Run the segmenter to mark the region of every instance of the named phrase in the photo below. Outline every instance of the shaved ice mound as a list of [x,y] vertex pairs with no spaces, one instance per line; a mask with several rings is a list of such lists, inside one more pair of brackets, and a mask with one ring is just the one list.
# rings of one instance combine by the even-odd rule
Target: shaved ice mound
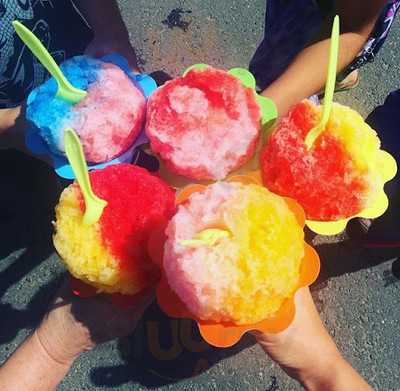
[[121,164],[90,172],[90,180],[95,194],[108,202],[99,221],[89,226],[82,223],[84,211],[84,201],[79,186],[75,183],[65,189],[56,208],[56,215],[54,245],[72,275],[102,292],[132,295],[153,284],[158,280],[159,272],[146,252],[147,242],[152,232],[165,226],[175,212],[175,196],[173,190],[159,178],[150,174],[146,170],[132,165]]
[[225,178],[229,173],[243,165],[251,158],[255,151],[260,132],[261,115],[254,90],[243,86],[240,80],[224,71],[208,67],[204,70],[192,69],[184,76],[168,82],[154,93],[149,100],[147,115],[146,131],[151,143],[152,150],[158,154],[171,172],[196,180],[219,180]]
[[358,113],[347,107],[334,103],[330,120],[325,131],[318,138],[310,151],[308,152],[304,141],[309,131],[318,123],[322,113],[322,107],[305,100],[296,106],[280,121],[264,147],[261,157],[261,165],[264,184],[272,192],[295,199],[305,210],[307,219],[317,221],[335,221],[352,217],[374,204],[385,182],[381,171],[385,157],[380,149],[380,141],[375,131],[369,127]]
[[52,152],[60,155],[64,155],[63,135],[66,128],[73,128],[78,134],[82,144],[86,159],[90,162],[95,163],[108,162],[128,150],[138,136],[142,129],[145,117],[146,101],[142,92],[118,66],[85,56],[78,56],[64,62],[61,66],[62,71],[71,84],[78,88],[87,91],[87,96],[80,102],[74,105],[56,97],[57,87],[56,81],[52,78],[32,92],[28,100],[27,117],[36,127]]
[[[188,200],[180,206],[177,213],[170,222],[166,230],[167,240],[165,247],[163,266],[169,286],[186,306],[190,313],[199,319],[207,321],[231,323],[241,325],[257,323],[275,314],[286,299],[292,296],[299,284],[300,267],[304,254],[304,233],[294,214],[282,198],[257,185],[245,185],[233,182],[225,183],[220,182],[206,188],[201,192],[192,194]],[[216,228],[226,231],[230,234],[213,243],[194,247],[187,245],[184,241],[193,239],[204,230]]]

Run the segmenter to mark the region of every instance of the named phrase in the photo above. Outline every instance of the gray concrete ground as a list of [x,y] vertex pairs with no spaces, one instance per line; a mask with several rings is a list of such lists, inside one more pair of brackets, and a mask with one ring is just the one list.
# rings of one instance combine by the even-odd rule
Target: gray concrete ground
[[[58,390],[214,390],[254,390],[285,391],[301,389],[263,354],[251,338],[245,338],[236,348],[220,350],[214,349],[202,342],[195,327],[188,321],[168,320],[154,306],[147,313],[133,337],[117,342],[111,342],[81,356]],[[0,290],[2,295],[0,305],[0,362],[4,360],[21,342],[38,321],[64,270],[51,247],[51,220],[58,189],[57,181],[47,167],[16,154],[1,152],[0,157],[0,176],[1,180],[0,205],[8,205],[0,214]],[[365,254],[354,242],[337,243],[337,238],[330,243],[317,237],[314,241],[322,258],[322,271],[320,281],[314,288],[314,296],[326,324],[345,356],[378,391],[400,390],[399,305],[400,284],[391,272],[392,258],[397,254]],[[132,38],[146,71],[164,70],[174,76],[179,74],[192,63],[203,62],[222,67],[246,66],[261,36],[263,25],[265,6],[264,0],[199,1],[155,0],[119,0],[120,4]],[[386,45],[378,59],[363,70],[360,86],[354,91],[336,96],[338,100],[352,106],[365,115],[382,102],[389,91],[399,87],[399,47],[400,29],[397,21]],[[192,11],[181,16],[188,23],[186,31],[179,28],[170,29],[163,22],[174,8]],[[15,167],[16,172],[10,173],[10,167]]]

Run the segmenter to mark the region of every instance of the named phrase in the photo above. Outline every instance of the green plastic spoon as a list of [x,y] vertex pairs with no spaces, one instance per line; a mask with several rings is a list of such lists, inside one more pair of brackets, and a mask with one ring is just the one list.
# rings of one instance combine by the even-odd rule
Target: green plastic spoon
[[324,100],[323,111],[321,119],[318,125],[311,130],[307,135],[305,142],[308,150],[310,150],[314,143],[325,129],[330,117],[332,106],[335,87],[338,58],[339,46],[339,37],[340,23],[339,16],[335,16],[332,30],[329,62],[327,83],[326,84]]
[[219,240],[223,238],[227,238],[231,236],[229,232],[225,230],[219,229],[207,229],[197,234],[192,240],[184,240],[179,243],[184,246],[196,248],[204,246],[214,246]]
[[106,201],[99,198],[94,194],[90,183],[87,166],[85,160],[81,143],[77,135],[73,129],[65,129],[64,135],[65,151],[83,195],[85,203],[85,211],[83,219],[83,224],[87,225],[91,225],[97,222],[100,218],[107,203]]
[[50,54],[37,37],[28,29],[24,25],[17,21],[12,22],[12,23],[15,30],[19,37],[54,78],[57,82],[58,86],[57,97],[74,104],[78,103],[87,96],[87,92],[72,86],[66,78]]

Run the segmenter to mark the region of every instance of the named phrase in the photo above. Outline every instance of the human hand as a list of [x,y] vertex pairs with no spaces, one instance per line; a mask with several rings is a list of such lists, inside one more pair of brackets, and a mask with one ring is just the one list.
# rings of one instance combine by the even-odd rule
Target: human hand
[[277,362],[286,373],[304,385],[307,390],[340,390],[344,389],[359,390],[372,390],[368,385],[343,358],[339,352],[334,342],[326,330],[318,313],[308,287],[299,289],[295,296],[296,313],[292,324],[283,332],[276,334],[266,334],[259,332],[252,332],[263,349],[273,360]]
[[123,56],[128,62],[130,69],[135,73],[141,73],[140,69],[137,62],[137,57],[133,47],[130,43],[128,35],[122,34],[115,35],[111,34],[96,34],[94,38],[90,43],[86,49],[84,54],[97,58],[113,53],[117,53]]
[[92,298],[84,299],[75,296],[71,291],[69,281],[65,281],[58,292],[48,312],[36,332],[39,340],[48,354],[56,361],[63,364],[70,364],[81,352],[89,350],[98,344],[130,334],[135,328],[144,311],[154,298],[153,292],[146,292],[138,298],[137,303],[130,308],[119,308],[112,303],[109,297],[98,295]]
[[292,377],[298,378],[314,370],[315,366],[318,362],[323,362],[337,359],[340,355],[333,341],[324,327],[317,311],[310,293],[309,288],[302,288],[297,292],[295,297],[296,311],[295,317],[289,328],[282,332],[277,334],[266,334],[259,332],[253,333],[258,342],[266,353],[275,361]]
[[102,1],[100,5],[98,0],[75,0],[74,2],[87,20],[94,33],[94,38],[87,48],[85,54],[95,57],[101,57],[108,54],[114,53],[118,53],[126,58],[130,67],[133,72],[140,73],[139,67],[137,63],[137,58],[134,50],[130,43],[129,34],[122,17],[117,1],[115,0]]

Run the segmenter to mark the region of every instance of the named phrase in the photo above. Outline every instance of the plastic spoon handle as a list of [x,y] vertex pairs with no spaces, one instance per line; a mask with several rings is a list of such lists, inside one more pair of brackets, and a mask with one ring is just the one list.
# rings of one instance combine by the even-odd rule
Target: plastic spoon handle
[[25,44],[32,52],[35,56],[54,78],[57,82],[58,86],[57,96],[73,104],[80,102],[88,94],[84,91],[76,88],[70,84],[53,58],[37,37],[28,29],[24,25],[17,21],[12,22],[14,28],[18,35]]
[[77,135],[73,129],[66,129],[64,134],[65,150],[68,159],[71,165],[77,181],[84,197],[85,205],[85,211],[83,219],[83,223],[86,225],[91,225],[97,222],[100,218],[107,203],[106,201],[99,198],[93,193],[89,178],[88,171],[81,144]]
[[338,14],[334,19],[331,38],[330,53],[327,82],[325,90],[323,110],[322,116],[319,124],[308,133],[305,142],[309,151],[317,139],[324,130],[329,120],[332,108],[335,86],[337,69],[339,46],[339,38],[340,22]]

